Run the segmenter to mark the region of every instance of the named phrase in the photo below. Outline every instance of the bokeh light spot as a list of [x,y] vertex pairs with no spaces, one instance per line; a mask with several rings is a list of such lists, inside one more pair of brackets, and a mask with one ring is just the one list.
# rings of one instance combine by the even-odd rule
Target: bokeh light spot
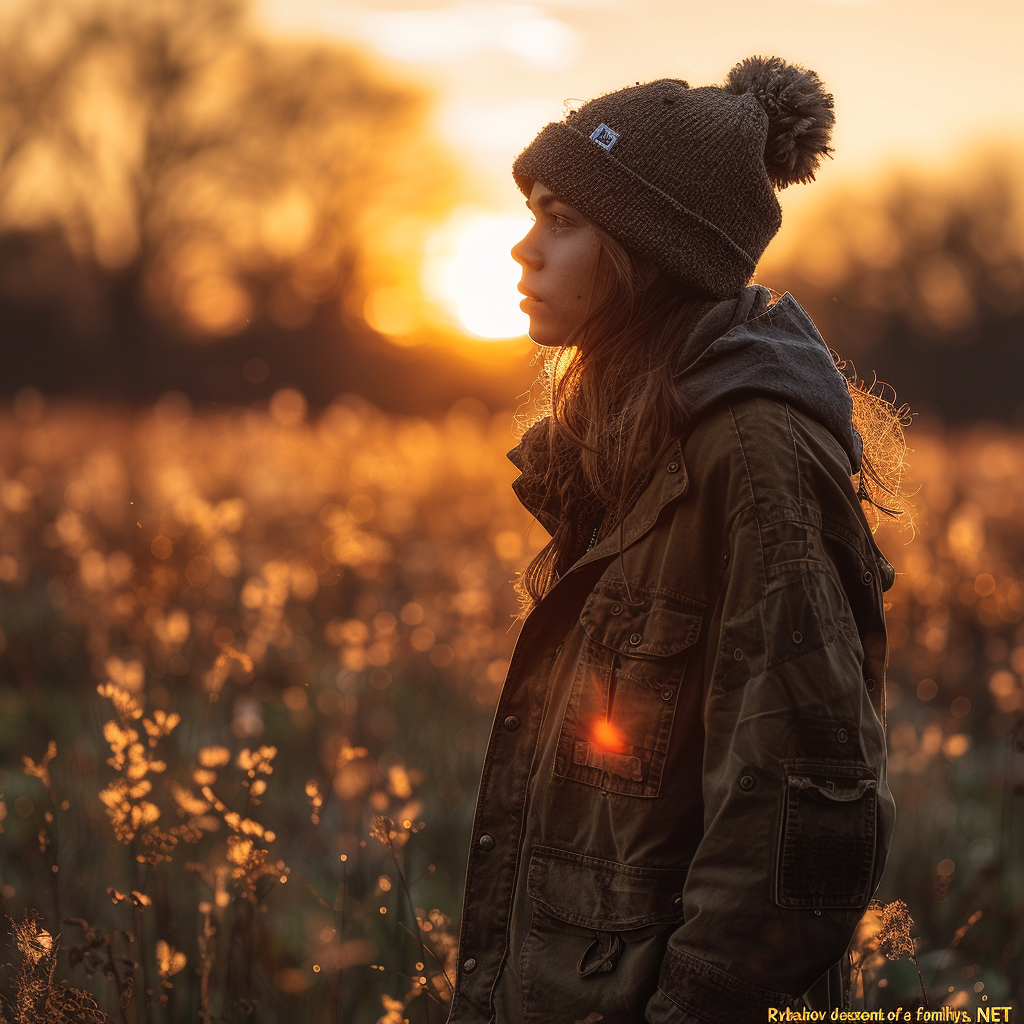
[[269,367],[266,361],[261,358],[251,358],[243,365],[243,377],[250,383],[257,384],[263,382],[269,374]]
[[971,709],[971,702],[966,696],[959,696],[952,701],[951,708],[951,712],[954,717],[959,719],[967,716]]

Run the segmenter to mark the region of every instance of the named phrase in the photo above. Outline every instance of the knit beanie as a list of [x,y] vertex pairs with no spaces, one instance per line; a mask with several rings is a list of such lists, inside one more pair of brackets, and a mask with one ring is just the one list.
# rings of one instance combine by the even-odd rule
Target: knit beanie
[[832,98],[815,73],[775,58],[749,57],[732,69],[724,85],[690,88],[684,80],[664,79],[606,94],[569,113],[564,121],[549,123],[513,163],[513,177],[527,198],[536,180],[624,244],[703,296],[720,299],[733,296],[750,281],[760,256],[782,223],[775,189],[812,180],[821,156],[831,154],[829,143],[834,119]]

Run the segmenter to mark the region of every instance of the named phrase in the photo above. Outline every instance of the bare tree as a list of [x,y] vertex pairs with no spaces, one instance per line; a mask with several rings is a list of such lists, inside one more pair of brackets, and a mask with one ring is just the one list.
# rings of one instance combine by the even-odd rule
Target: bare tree
[[[362,286],[380,237],[401,220],[420,226],[450,202],[454,178],[426,131],[427,99],[337,44],[278,39],[260,32],[243,0],[32,0],[0,20],[0,289],[61,296],[118,360],[138,360],[153,329],[201,338],[232,335],[261,320],[286,328],[302,327],[324,303],[334,305]],[[62,262],[56,277],[47,270]]]

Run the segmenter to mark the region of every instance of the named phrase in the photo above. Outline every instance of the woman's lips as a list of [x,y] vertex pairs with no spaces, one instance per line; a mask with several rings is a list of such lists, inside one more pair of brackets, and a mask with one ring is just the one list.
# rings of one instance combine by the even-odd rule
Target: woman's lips
[[542,302],[536,295],[521,285],[516,287],[525,297],[521,300],[519,305],[522,310],[527,311],[531,306],[539,304]]

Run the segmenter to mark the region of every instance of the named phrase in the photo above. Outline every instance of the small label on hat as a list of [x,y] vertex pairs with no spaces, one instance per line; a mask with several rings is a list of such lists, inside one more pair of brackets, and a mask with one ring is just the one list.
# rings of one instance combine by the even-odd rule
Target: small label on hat
[[590,139],[603,149],[609,152],[621,136],[618,133],[602,122],[590,135]]

